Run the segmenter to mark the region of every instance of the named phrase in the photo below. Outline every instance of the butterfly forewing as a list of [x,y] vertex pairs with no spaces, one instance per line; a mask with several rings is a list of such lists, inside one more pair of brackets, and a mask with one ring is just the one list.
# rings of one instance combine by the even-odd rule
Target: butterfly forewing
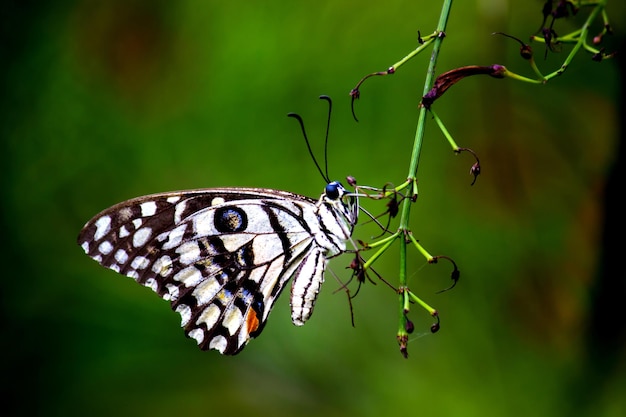
[[228,188],[174,192],[144,196],[118,204],[102,212],[87,223],[79,235],[78,242],[86,253],[104,266],[129,277],[152,289],[163,298],[170,301],[173,309],[180,314],[186,334],[196,340],[201,349],[215,349],[225,354],[237,354],[250,339],[262,331],[274,302],[292,275],[296,276],[292,293],[292,317],[295,324],[303,324],[310,315],[323,278],[326,257],[345,250],[344,240],[348,238],[356,218],[351,217],[354,210],[340,201],[330,201],[324,194],[319,201],[287,192],[263,189],[232,189]]

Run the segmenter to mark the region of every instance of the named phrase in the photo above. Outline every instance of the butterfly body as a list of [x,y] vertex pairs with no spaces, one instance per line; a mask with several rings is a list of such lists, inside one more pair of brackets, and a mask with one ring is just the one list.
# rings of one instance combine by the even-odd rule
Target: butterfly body
[[322,282],[328,258],[345,251],[357,218],[358,206],[338,182],[330,182],[319,200],[287,192],[268,189],[242,188],[203,189],[148,195],[120,203],[100,213],[85,225],[78,238],[78,243],[88,255],[104,266],[129,277],[150,288],[163,298],[171,302],[172,309],[181,315],[181,324],[188,336],[195,339],[201,349],[215,349],[224,354],[237,354],[251,338],[260,334],[276,299],[292,276],[291,302],[292,320],[296,325],[303,325],[311,315]]

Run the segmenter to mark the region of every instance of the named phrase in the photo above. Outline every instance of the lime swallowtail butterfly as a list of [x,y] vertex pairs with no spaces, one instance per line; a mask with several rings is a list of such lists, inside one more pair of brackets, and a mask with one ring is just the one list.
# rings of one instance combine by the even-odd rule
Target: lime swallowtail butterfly
[[277,298],[292,277],[290,303],[293,324],[302,325],[310,318],[322,283],[328,259],[345,251],[358,215],[358,202],[356,196],[350,193],[338,182],[329,182],[327,174],[322,173],[328,184],[318,200],[283,191],[254,188],[216,188],[154,194],[131,199],[108,208],[87,222],[77,240],[87,255],[106,267],[136,280],[170,302],[172,309],[180,314],[185,333],[197,342],[201,350],[213,349],[230,356],[241,351],[250,339],[259,335]]

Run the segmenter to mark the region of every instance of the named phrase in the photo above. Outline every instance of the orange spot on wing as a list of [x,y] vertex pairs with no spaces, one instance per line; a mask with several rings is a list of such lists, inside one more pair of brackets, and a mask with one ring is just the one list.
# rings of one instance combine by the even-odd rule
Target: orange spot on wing
[[255,310],[251,308],[248,313],[246,320],[248,334],[255,332],[258,329],[259,325],[259,320],[257,314]]

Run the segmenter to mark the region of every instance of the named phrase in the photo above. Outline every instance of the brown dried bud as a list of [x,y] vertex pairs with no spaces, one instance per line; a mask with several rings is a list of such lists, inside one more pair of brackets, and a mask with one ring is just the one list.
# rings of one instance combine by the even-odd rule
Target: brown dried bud
[[504,78],[507,70],[504,66],[496,64],[491,66],[470,66],[460,67],[449,71],[442,74],[437,77],[431,90],[424,95],[421,103],[424,107],[429,108],[435,100],[441,97],[450,87],[466,77],[476,75],[488,75],[497,78]]

